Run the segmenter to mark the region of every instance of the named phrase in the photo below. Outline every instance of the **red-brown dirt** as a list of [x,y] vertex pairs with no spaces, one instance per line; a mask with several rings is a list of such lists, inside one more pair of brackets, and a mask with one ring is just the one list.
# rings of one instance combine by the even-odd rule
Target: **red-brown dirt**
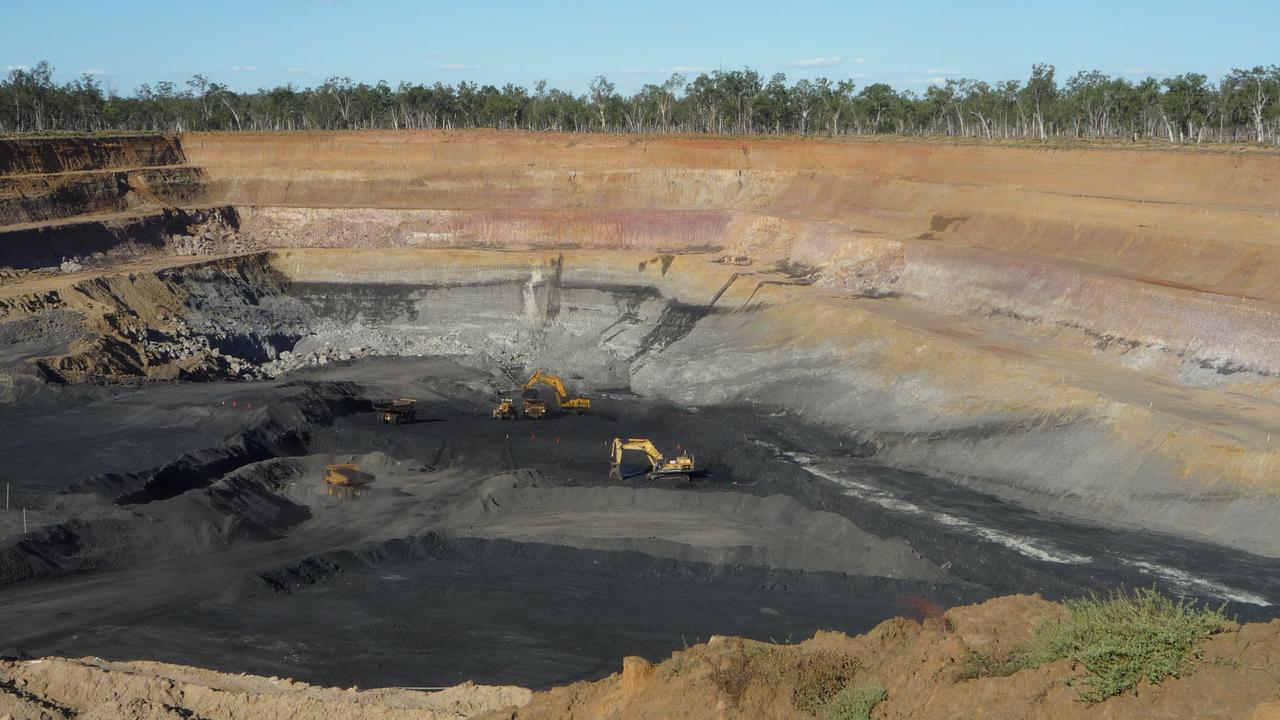
[[791,647],[722,637],[675,654],[655,667],[637,658],[627,658],[620,673],[594,683],[578,683],[535,694],[528,705],[483,715],[484,720],[545,720],[575,718],[643,720],[733,718],[803,720],[814,716],[795,707],[796,687],[803,684],[805,663],[838,663],[848,657],[856,668],[849,683],[884,687],[888,694],[870,715],[876,720],[936,720],[963,718],[1066,720],[1097,718],[1271,718],[1280,695],[1275,673],[1280,665],[1280,622],[1239,626],[1209,639],[1191,671],[1157,686],[1145,682],[1134,692],[1093,704],[1080,700],[1078,692],[1084,669],[1064,660],[1004,677],[963,679],[960,670],[971,651],[1000,657],[1032,639],[1032,630],[1041,622],[1059,616],[1061,607],[1032,596],[1011,596],[948,611],[942,621],[889,620],[862,637],[825,632]]

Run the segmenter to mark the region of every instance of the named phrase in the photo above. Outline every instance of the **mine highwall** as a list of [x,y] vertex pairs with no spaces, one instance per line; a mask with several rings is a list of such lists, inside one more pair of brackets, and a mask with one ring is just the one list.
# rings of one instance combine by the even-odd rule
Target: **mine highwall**
[[722,140],[475,133],[195,135],[184,138],[184,151],[205,174],[209,200],[239,206],[245,230],[267,245],[287,247],[445,247],[634,249],[661,252],[714,250],[760,263],[780,262],[821,269],[820,286],[853,295],[906,297],[942,314],[1003,318],[1008,330],[1042,339],[1046,332],[1087,353],[1103,342],[1140,351],[1120,361],[1198,385],[1244,384],[1252,394],[1271,390],[1247,377],[1217,376],[1200,368],[1247,368],[1268,377],[1280,371],[1276,326],[1280,288],[1268,270],[1280,265],[1280,164],[1274,155],[1097,149],[1056,150],[930,143]]
[[[80,312],[95,339],[79,339],[42,365],[72,381],[133,375],[202,378],[237,371],[297,342],[301,353],[349,341],[352,326],[376,354],[444,353],[510,365],[573,365],[593,387],[618,387],[687,404],[752,404],[859,439],[882,462],[963,483],[1034,507],[1205,538],[1267,554],[1280,553],[1275,517],[1280,359],[1279,163],[1275,154],[1105,147],[1064,149],[918,142],[620,137],[488,132],[201,134],[110,143],[32,145],[0,175],[0,262],[17,268],[46,267],[82,250],[86,260],[176,253],[182,233],[211,237],[214,253],[228,234],[268,255],[80,282],[83,289],[5,299],[9,320],[25,322],[43,312]],[[153,241],[139,242],[131,226],[159,227]]]
[[[1097,378],[1063,378],[1057,366],[1021,360],[900,323],[848,299],[822,296],[772,275],[749,275],[708,255],[655,256],[627,251],[568,251],[553,253],[394,250],[373,254],[348,250],[279,250],[271,261],[301,296],[327,295],[326,315],[341,317],[340,328],[383,324],[399,339],[419,336],[433,350],[463,356],[486,354],[518,366],[572,367],[591,387],[629,386],[637,392],[686,406],[727,405],[779,412],[876,448],[872,461],[943,477],[1042,510],[1196,537],[1270,555],[1280,550],[1270,519],[1278,509],[1273,475],[1278,458],[1265,438],[1206,426],[1184,412],[1176,397],[1138,403],[1111,396]],[[357,297],[344,299],[349,288],[359,288]],[[342,342],[342,330],[324,340]]]

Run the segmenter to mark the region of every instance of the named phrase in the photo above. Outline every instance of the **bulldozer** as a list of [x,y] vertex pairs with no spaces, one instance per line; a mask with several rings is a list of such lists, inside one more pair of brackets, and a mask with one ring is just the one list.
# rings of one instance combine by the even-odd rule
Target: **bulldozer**
[[648,438],[632,438],[628,439],[614,438],[611,447],[611,462],[610,479],[623,480],[621,465],[624,451],[636,451],[644,453],[649,461],[651,468],[647,476],[651,479],[670,477],[687,480],[695,471],[694,457],[684,451],[672,459],[667,459]]
[[373,405],[374,410],[381,413],[381,421],[385,424],[401,424],[413,421],[416,417],[416,400],[405,398],[375,401]]
[[[561,378],[537,369],[525,384],[522,389],[526,394],[532,391],[539,384],[544,384],[552,388],[555,394],[555,401],[558,408],[562,410],[571,410],[581,413],[590,409],[591,402],[589,398],[569,395]],[[524,402],[525,416],[533,418],[545,417],[547,411],[546,403],[538,399],[526,398]]]
[[361,470],[357,464],[330,464],[325,466],[326,473],[324,477],[328,495],[345,499],[359,497],[363,488],[374,480],[374,476]]

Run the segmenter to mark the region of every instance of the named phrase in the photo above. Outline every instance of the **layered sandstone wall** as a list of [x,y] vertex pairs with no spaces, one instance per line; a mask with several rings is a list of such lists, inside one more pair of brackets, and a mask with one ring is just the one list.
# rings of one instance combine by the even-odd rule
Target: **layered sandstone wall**
[[207,194],[200,169],[188,164],[176,136],[137,136],[94,138],[0,138],[0,267],[21,271],[106,262],[175,250],[173,238],[202,236],[210,226],[234,226],[238,222],[232,209],[201,204]]

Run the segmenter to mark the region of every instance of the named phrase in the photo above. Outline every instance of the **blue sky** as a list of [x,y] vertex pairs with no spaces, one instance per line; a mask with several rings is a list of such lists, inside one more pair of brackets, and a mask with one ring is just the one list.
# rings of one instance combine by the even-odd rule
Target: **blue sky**
[[182,81],[198,72],[241,91],[280,84],[313,85],[334,74],[370,81],[517,83],[530,86],[540,78],[566,90],[583,91],[594,74],[605,74],[624,92],[679,72],[751,67],[768,76],[853,78],[859,87],[882,80],[902,89],[920,89],[949,75],[994,80],[1025,77],[1034,61],[1055,64],[1062,79],[1082,68],[1133,76],[1203,72],[1215,79],[1233,67],[1280,63],[1280,0],[1224,0],[1208,4],[1183,0],[1074,0],[1066,4],[1002,0],[947,2],[652,0],[645,2],[503,0],[448,2],[393,0],[228,0],[198,3],[175,0],[0,0],[0,69],[50,60],[62,81],[88,71],[119,92],[128,93],[141,82]]

